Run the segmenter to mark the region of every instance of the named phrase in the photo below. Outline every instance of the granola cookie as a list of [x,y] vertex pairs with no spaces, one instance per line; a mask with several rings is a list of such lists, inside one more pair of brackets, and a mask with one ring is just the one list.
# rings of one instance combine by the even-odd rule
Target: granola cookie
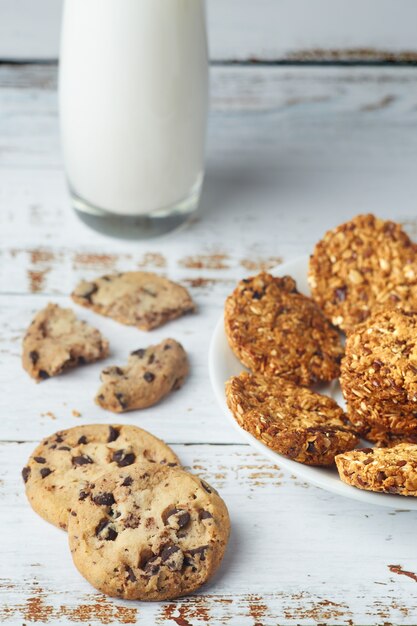
[[108,472],[87,488],[85,498],[75,501],[69,523],[69,543],[74,563],[82,575],[98,590],[108,595],[126,599],[145,600],[167,600],[192,593],[208,580],[217,569],[223,557],[229,536],[230,523],[226,505],[214,489],[202,480],[178,468],[144,467],[138,464],[129,468]]
[[342,481],[357,488],[365,490],[410,496],[417,496],[417,445],[407,443],[403,443],[389,448],[367,448],[360,450],[355,450],[338,455],[335,460],[340,477]]
[[132,352],[125,367],[113,366],[108,367],[102,371],[101,378],[103,383],[96,396],[96,402],[103,408],[118,413],[135,409],[142,409],[154,405],[173,390],[178,390],[182,385],[189,371],[189,367],[187,355],[181,344],[172,339],[166,339],[157,345],[151,346],[146,349],[139,349]]
[[195,306],[188,291],[180,285],[154,273],[139,272],[128,272],[104,276],[92,282],[82,281],[72,293],[72,297],[75,302],[100,314],[111,318],[123,324],[135,326],[140,329],[148,331],[195,310]]
[[25,370],[38,382],[59,374],[63,371],[81,364],[93,362],[105,358],[109,351],[109,345],[98,330],[90,326],[84,321],[78,320],[71,309],[65,309],[55,304],[49,303],[46,308],[37,313],[26,333],[23,342],[22,362]]
[[329,381],[339,376],[339,365],[343,352],[338,333],[331,326],[314,301],[297,292],[295,281],[288,276],[281,278],[263,272],[258,275],[241,281],[231,295],[227,298],[225,306],[225,330],[231,348],[239,360],[252,371],[259,373],[270,379],[282,377],[299,384],[308,386],[319,381]]
[[350,419],[361,434],[369,440],[383,444],[402,441],[417,441],[417,312],[409,312],[399,309],[386,309],[374,314],[365,322],[357,326],[347,339],[346,346],[346,354],[342,362],[340,383],[347,403],[347,411]]
[[354,448],[359,441],[343,411],[333,399],[281,379],[266,381],[263,377],[244,372],[237,376],[232,377],[226,384],[226,396],[228,405],[238,424],[263,443],[280,454],[295,461],[308,465],[320,465],[324,466],[333,464],[335,455]]
[[43,440],[32,454],[22,472],[28,499],[33,509],[47,521],[66,530],[71,503],[75,499],[85,497],[83,490],[89,481],[94,481],[106,470],[122,468],[138,462],[152,464],[156,463],[170,465],[179,463],[177,456],[166,444],[146,431],[133,426],[92,424],[81,426],[58,432]]
[[309,281],[313,297],[331,322],[345,331],[350,332],[356,324],[363,322],[375,309],[400,303],[410,303],[417,308],[417,249],[400,225],[390,221],[381,220],[372,215],[360,215],[349,221],[326,233],[324,237],[316,246],[310,260]]

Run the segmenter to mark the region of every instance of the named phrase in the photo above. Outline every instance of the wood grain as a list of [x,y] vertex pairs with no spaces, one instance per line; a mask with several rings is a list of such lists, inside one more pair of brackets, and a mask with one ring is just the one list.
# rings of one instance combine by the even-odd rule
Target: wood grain
[[[415,25],[417,21],[417,7],[414,0],[402,0],[400,11],[396,0],[336,0],[257,0],[207,0],[211,56],[216,61],[344,60],[355,61],[415,61],[417,57],[417,46],[415,34]],[[0,0],[0,59],[56,59],[58,54],[62,0],[4,0]]]
[[[240,277],[308,253],[325,230],[364,209],[402,221],[410,234],[417,238],[415,161],[417,153],[417,69],[359,68],[214,67],[212,71],[212,103],[207,158],[207,173],[200,215],[183,232],[150,242],[128,243],[99,236],[80,224],[70,210],[60,156],[54,66],[4,66],[0,66],[0,405],[0,495],[3,514],[0,519],[0,622],[7,624],[101,624],[269,626],[415,625],[417,555],[414,547],[415,513],[371,507],[318,490],[288,475],[245,446],[218,409],[208,381],[207,352],[212,330],[222,311],[224,299]],[[101,329],[111,342],[112,353],[107,363],[124,363],[128,351],[170,335],[183,342],[191,356],[192,373],[184,388],[155,408],[117,418],[147,428],[170,443],[188,467],[217,486],[231,510],[233,530],[230,548],[222,570],[198,595],[176,602],[160,604],[125,603],[96,594],[72,568],[64,534],[39,519],[26,503],[19,471],[38,440],[59,429],[93,421],[109,423],[115,418],[93,404],[101,364],[91,365],[37,385],[20,368],[20,341],[33,313],[50,300],[72,307],[68,294],[79,279],[134,267],[160,272],[188,285],[198,305],[198,312],[150,334],[124,327],[74,306],[80,316]]]

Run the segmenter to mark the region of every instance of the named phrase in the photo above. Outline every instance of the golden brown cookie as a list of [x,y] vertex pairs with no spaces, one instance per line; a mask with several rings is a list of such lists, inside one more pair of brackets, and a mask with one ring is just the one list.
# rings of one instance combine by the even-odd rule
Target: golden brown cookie
[[132,352],[125,367],[111,366],[104,369],[101,375],[102,384],[96,396],[96,402],[103,408],[118,413],[135,409],[142,409],[154,405],[171,392],[180,388],[189,372],[189,367],[187,355],[181,344],[172,339],[166,339],[159,344],[143,349],[139,349]]
[[342,481],[357,488],[365,490],[410,496],[417,496],[417,445],[405,443],[388,448],[367,448],[360,450],[355,450],[338,455],[335,460]]
[[246,367],[271,379],[282,377],[299,384],[308,386],[319,381],[329,381],[339,376],[339,365],[343,352],[338,333],[331,326],[314,301],[297,292],[295,281],[288,276],[281,278],[263,272],[258,275],[241,281],[231,295],[227,298],[225,306],[225,330],[230,346],[237,357]]
[[263,443],[278,453],[295,461],[309,465],[333,465],[335,455],[354,448],[359,441],[343,411],[333,399],[281,379],[267,381],[261,376],[243,372],[238,376],[232,377],[226,385],[226,396],[228,405],[238,424]]
[[407,303],[417,309],[417,249],[400,225],[390,221],[381,220],[372,215],[360,215],[349,221],[326,233],[324,237],[316,246],[310,260],[309,281],[313,297],[333,324],[348,332],[357,324],[362,322],[377,308]]
[[214,489],[202,480],[178,468],[146,467],[137,464],[129,468],[108,472],[85,490],[86,496],[74,503],[68,527],[70,548],[75,565],[83,576],[99,591],[118,598],[143,600],[167,600],[192,593],[207,581],[217,569],[224,555],[229,535],[230,524],[226,505]]
[[91,282],[83,281],[73,290],[72,297],[75,302],[100,314],[111,318],[123,324],[135,326],[143,330],[150,330],[158,327],[169,321],[195,310],[195,306],[188,291],[180,285],[154,273],[139,272],[127,272],[104,276]]
[[386,309],[372,315],[368,320],[361,324],[348,336],[346,344],[346,354],[342,362],[340,383],[347,403],[347,411],[351,421],[362,435],[368,439],[383,444],[401,441],[417,441],[417,313],[408,312],[398,309]]
[[61,307],[55,304],[49,303],[46,308],[37,313],[26,333],[23,342],[22,362],[25,370],[38,382],[81,364],[93,362],[104,358],[108,355],[109,347],[108,341],[104,338],[98,330],[90,326],[84,321],[78,320],[71,309]]
[[66,529],[71,504],[74,499],[83,498],[83,490],[89,481],[94,481],[106,470],[126,467],[138,462],[152,464],[156,463],[170,465],[179,463],[177,456],[166,444],[146,431],[134,426],[91,424],[60,431],[43,440],[32,454],[22,472],[28,499],[33,509],[46,520],[59,527]]

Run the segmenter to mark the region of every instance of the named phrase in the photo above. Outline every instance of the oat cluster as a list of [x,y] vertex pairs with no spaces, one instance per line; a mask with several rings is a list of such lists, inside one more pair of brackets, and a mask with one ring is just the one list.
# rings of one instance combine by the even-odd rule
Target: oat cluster
[[354,448],[360,442],[343,411],[333,399],[292,383],[281,378],[269,382],[261,376],[244,372],[237,376],[231,377],[226,386],[226,396],[229,407],[240,426],[275,451],[293,460],[309,465],[333,465],[335,455]]
[[282,377],[295,383],[308,386],[319,381],[330,381],[339,375],[340,363],[343,352],[338,333],[331,326],[315,302],[297,291],[295,280],[289,277],[275,277],[268,273],[263,272],[255,276],[241,281],[231,295],[227,298],[225,306],[225,330],[230,345],[234,353],[245,366],[271,380]]
[[310,260],[309,281],[313,296],[331,323],[349,333],[357,324],[366,320],[372,312],[382,307],[395,306],[402,302],[417,309],[417,247],[402,229],[400,225],[393,222],[379,219],[372,215],[360,215],[350,221],[326,233],[324,237],[316,246]]

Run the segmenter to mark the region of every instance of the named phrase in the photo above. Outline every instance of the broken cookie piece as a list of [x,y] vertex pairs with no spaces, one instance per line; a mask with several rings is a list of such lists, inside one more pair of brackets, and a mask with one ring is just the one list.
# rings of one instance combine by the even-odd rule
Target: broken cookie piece
[[308,465],[326,466],[333,464],[335,455],[354,448],[359,440],[346,415],[333,399],[282,379],[267,381],[262,377],[243,372],[238,376],[233,377],[226,383],[226,394],[227,404],[238,424],[265,445],[282,455],[295,461]]
[[102,408],[118,413],[136,409],[142,409],[154,405],[172,391],[179,389],[182,385],[189,371],[189,365],[187,355],[181,344],[172,339],[167,339],[159,344],[143,349],[138,349],[132,352],[125,367],[111,366],[104,369],[101,375],[102,384],[95,399]]
[[63,371],[81,364],[90,363],[105,358],[110,350],[108,342],[98,330],[90,326],[84,321],[78,320],[71,309],[65,309],[55,304],[49,303],[47,307],[37,313],[26,333],[23,342],[22,364],[25,370],[38,382],[59,374]]
[[139,272],[128,272],[104,276],[92,282],[82,281],[72,293],[72,297],[75,302],[100,314],[111,318],[123,324],[135,326],[143,330],[150,330],[158,327],[169,321],[195,310],[195,305],[187,289],[176,283],[153,273],[137,271]]

